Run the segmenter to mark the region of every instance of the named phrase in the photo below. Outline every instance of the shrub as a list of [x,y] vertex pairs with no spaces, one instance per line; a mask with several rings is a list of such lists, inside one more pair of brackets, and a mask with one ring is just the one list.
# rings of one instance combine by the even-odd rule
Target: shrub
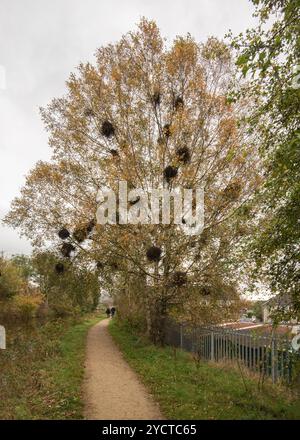
[[42,295],[38,293],[30,295],[20,293],[14,297],[12,306],[14,311],[15,316],[21,320],[26,322],[31,320],[36,317],[39,308],[43,301]]

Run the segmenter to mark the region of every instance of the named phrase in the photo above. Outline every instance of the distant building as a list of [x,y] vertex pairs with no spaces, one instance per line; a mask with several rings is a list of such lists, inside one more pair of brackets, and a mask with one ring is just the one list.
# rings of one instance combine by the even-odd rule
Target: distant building
[[273,334],[277,336],[283,336],[291,338],[293,334],[292,331],[293,327],[290,325],[279,325],[273,328],[272,324],[264,323],[242,322],[232,322],[226,323],[218,326],[228,330],[232,330],[240,333],[244,335],[250,335],[254,333],[261,336],[269,336]]
[[[288,296],[277,295],[267,301],[262,305],[263,309],[263,320],[264,324],[272,324],[272,320],[271,316],[274,311],[282,309],[288,310],[290,306],[291,302]],[[300,331],[300,323],[296,320],[291,320],[288,322],[281,323],[284,325],[289,326],[292,334],[298,334]]]

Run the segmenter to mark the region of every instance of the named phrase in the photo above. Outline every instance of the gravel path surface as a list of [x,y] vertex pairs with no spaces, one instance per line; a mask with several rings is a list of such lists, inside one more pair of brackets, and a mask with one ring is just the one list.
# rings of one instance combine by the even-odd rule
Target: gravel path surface
[[109,320],[105,319],[92,328],[89,332],[87,340],[87,347],[85,369],[85,378],[83,387],[85,407],[84,414],[85,419],[111,420],[146,419],[154,420],[163,419],[158,406],[153,400],[130,367],[124,359],[120,351],[112,339],[108,331],[108,326]]

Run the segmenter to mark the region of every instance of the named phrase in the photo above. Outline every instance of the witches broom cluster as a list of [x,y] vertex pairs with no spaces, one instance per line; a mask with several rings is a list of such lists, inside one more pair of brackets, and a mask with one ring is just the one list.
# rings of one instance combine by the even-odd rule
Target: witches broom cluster
[[[58,233],[59,238],[64,241],[60,248],[60,252],[63,257],[69,259],[74,256],[78,247],[89,237],[96,225],[96,220],[90,220],[85,226],[78,228],[71,234],[67,228],[63,227]],[[175,153],[177,162],[184,166],[191,161],[191,154],[187,145],[177,149]],[[101,126],[101,135],[111,140],[116,134],[116,128],[110,120],[104,120]],[[163,177],[167,184],[171,186],[173,180],[177,177],[179,168],[178,166],[169,165],[164,168]],[[149,262],[158,264],[162,257],[162,249],[156,246],[153,246],[147,249],[146,256]],[[179,287],[187,284],[187,273],[179,271],[173,274],[171,285]],[[158,143],[167,143],[172,134],[172,127],[170,123],[166,123],[163,127],[163,137],[159,137]],[[173,103],[174,111],[181,111],[184,106],[184,100],[182,96],[173,97]],[[151,99],[155,108],[161,105],[161,95],[160,91],[156,90]],[[62,274],[65,270],[65,264],[61,261],[55,265],[55,270],[58,274]],[[84,115],[88,118],[96,118],[95,112],[90,108],[85,108]],[[121,159],[117,149],[112,148],[108,150],[112,156]],[[99,261],[95,263],[98,270],[102,270],[106,264]],[[110,262],[110,268],[113,270],[118,270],[118,265],[114,262]],[[139,202],[140,198],[136,198],[128,202],[132,206]]]

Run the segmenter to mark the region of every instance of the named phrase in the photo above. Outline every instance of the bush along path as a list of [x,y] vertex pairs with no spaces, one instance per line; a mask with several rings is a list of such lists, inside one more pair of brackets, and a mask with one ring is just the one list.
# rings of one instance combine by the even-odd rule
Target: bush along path
[[82,419],[84,407],[81,394],[84,375],[84,368],[87,331],[101,319],[98,312],[97,316],[93,314],[74,319],[55,319],[44,323],[20,324],[11,323],[6,325],[7,331],[7,349],[0,352],[0,419]]
[[127,363],[108,332],[109,319],[100,322],[95,326],[90,329],[87,340],[86,364],[84,385],[83,390],[85,405],[84,415],[86,419],[111,420],[121,420],[140,419],[148,420],[163,419],[158,407]]

